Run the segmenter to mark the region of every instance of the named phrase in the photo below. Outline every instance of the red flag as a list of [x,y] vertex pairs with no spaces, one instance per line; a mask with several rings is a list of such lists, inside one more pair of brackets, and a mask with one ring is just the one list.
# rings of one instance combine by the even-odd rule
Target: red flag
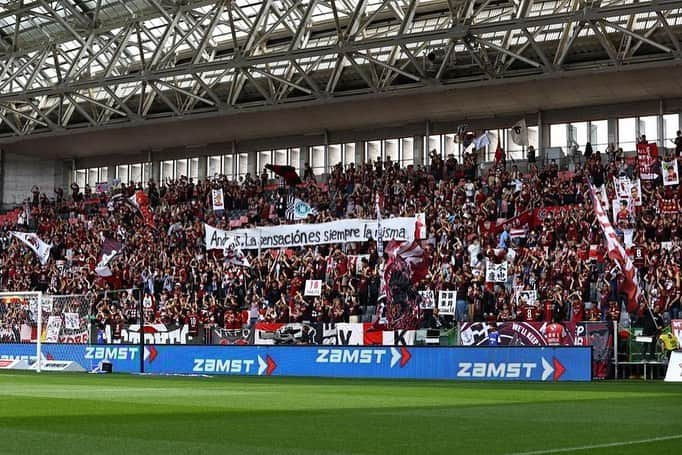
[[608,255],[611,259],[615,261],[619,267],[625,278],[621,286],[621,291],[627,294],[628,298],[628,303],[627,308],[628,312],[632,312],[636,310],[638,306],[638,301],[641,294],[635,267],[630,258],[626,253],[619,241],[616,233],[612,226],[610,221],[597,197],[595,189],[593,185],[590,186],[592,200],[595,214],[604,234]]
[[429,257],[428,253],[416,241],[401,243],[395,240],[391,240],[385,250],[388,255],[388,259],[384,273],[386,292],[387,298],[390,303],[391,297],[390,283],[392,282],[393,274],[400,272],[408,279],[411,284],[415,284],[425,278],[428,273]]
[[275,165],[269,164],[264,167],[270,170],[276,174],[284,178],[285,181],[288,185],[293,186],[299,185],[303,183],[299,176],[296,172],[294,166],[279,165]]
[[146,224],[153,228],[155,228],[153,217],[150,208],[149,198],[143,190],[137,190],[133,196],[128,199],[130,203],[138,209],[144,220]]

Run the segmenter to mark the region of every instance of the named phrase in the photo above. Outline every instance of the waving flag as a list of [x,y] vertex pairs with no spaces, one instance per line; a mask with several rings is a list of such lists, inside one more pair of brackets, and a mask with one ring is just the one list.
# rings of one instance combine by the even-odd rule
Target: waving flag
[[638,282],[636,270],[631,260],[620,243],[616,233],[597,196],[595,187],[590,184],[591,197],[593,204],[595,214],[604,234],[608,255],[611,259],[615,261],[623,274],[625,279],[622,285],[621,290],[627,294],[628,299],[627,312],[632,312],[636,310],[638,306],[638,302],[641,292]]
[[138,209],[146,224],[154,229],[155,227],[152,214],[150,208],[150,204],[149,199],[146,193],[142,190],[137,190],[134,195],[127,199],[132,205]]
[[475,150],[479,150],[489,145],[490,145],[490,140],[487,133],[485,133],[474,139],[473,143],[474,147]]
[[275,165],[269,164],[264,167],[270,170],[276,174],[284,178],[286,183],[291,186],[295,186],[303,183],[299,176],[296,172],[294,166],[282,165]]
[[50,250],[52,246],[44,242],[34,233],[25,233],[12,231],[11,234],[31,249],[36,255],[39,259],[41,264],[44,265],[47,263],[50,254]]
[[386,250],[388,260],[384,272],[384,292],[388,309],[381,317],[390,328],[415,329],[419,324],[419,303],[421,299],[415,287],[418,282],[425,278],[428,273],[429,255],[420,245],[417,241],[401,243],[393,240],[387,245]]
[[99,276],[106,277],[112,276],[112,272],[109,266],[110,261],[116,256],[122,252],[124,246],[120,241],[105,237],[102,246],[98,260],[98,264],[96,266],[95,271]]
[[291,220],[302,220],[306,219],[310,215],[315,215],[319,212],[309,204],[305,202],[300,199],[296,198],[292,195],[290,195],[288,201],[286,212],[286,219]]
[[512,126],[511,131],[511,138],[514,143],[521,146],[529,146],[529,139],[528,130],[525,119],[522,119]]

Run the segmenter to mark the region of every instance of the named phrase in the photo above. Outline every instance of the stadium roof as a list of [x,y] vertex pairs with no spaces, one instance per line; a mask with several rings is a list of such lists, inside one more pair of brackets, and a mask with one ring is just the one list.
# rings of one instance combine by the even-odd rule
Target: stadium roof
[[7,142],[33,136],[126,125],[140,125],[160,119],[213,113],[217,115],[371,94],[381,96],[422,89],[464,86],[532,77],[567,75],[587,69],[619,70],[679,63],[681,55],[682,1],[662,0],[419,0],[198,0],[0,0],[0,138]]

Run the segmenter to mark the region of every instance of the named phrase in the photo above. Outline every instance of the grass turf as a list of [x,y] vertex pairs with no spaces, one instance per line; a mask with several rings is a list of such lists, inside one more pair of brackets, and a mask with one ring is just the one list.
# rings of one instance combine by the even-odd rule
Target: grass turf
[[[444,454],[593,453],[606,454],[677,453],[682,439],[682,386],[657,382],[545,383],[474,383],[282,378],[208,378],[146,377],[123,375],[0,373],[0,453],[23,454],[304,454]],[[626,445],[622,443],[658,437],[671,438]],[[601,446],[576,450],[561,450],[594,445]]]

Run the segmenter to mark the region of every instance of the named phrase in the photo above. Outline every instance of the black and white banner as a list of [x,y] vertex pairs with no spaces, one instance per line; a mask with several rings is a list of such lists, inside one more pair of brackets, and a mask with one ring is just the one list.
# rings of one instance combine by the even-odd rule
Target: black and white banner
[[501,262],[500,264],[496,264],[492,261],[488,259],[486,262],[486,282],[501,282],[503,283],[507,281],[507,267],[508,265],[506,261]]
[[[205,242],[207,250],[224,249],[229,239],[235,239],[242,249],[275,248],[288,248],[301,246],[336,243],[365,242],[378,238],[377,220],[348,219],[324,223],[311,224],[284,225],[268,227],[259,227],[250,229],[222,230],[205,224]],[[381,224],[383,240],[413,241],[415,234],[415,219],[407,217],[398,217],[382,220]]]

